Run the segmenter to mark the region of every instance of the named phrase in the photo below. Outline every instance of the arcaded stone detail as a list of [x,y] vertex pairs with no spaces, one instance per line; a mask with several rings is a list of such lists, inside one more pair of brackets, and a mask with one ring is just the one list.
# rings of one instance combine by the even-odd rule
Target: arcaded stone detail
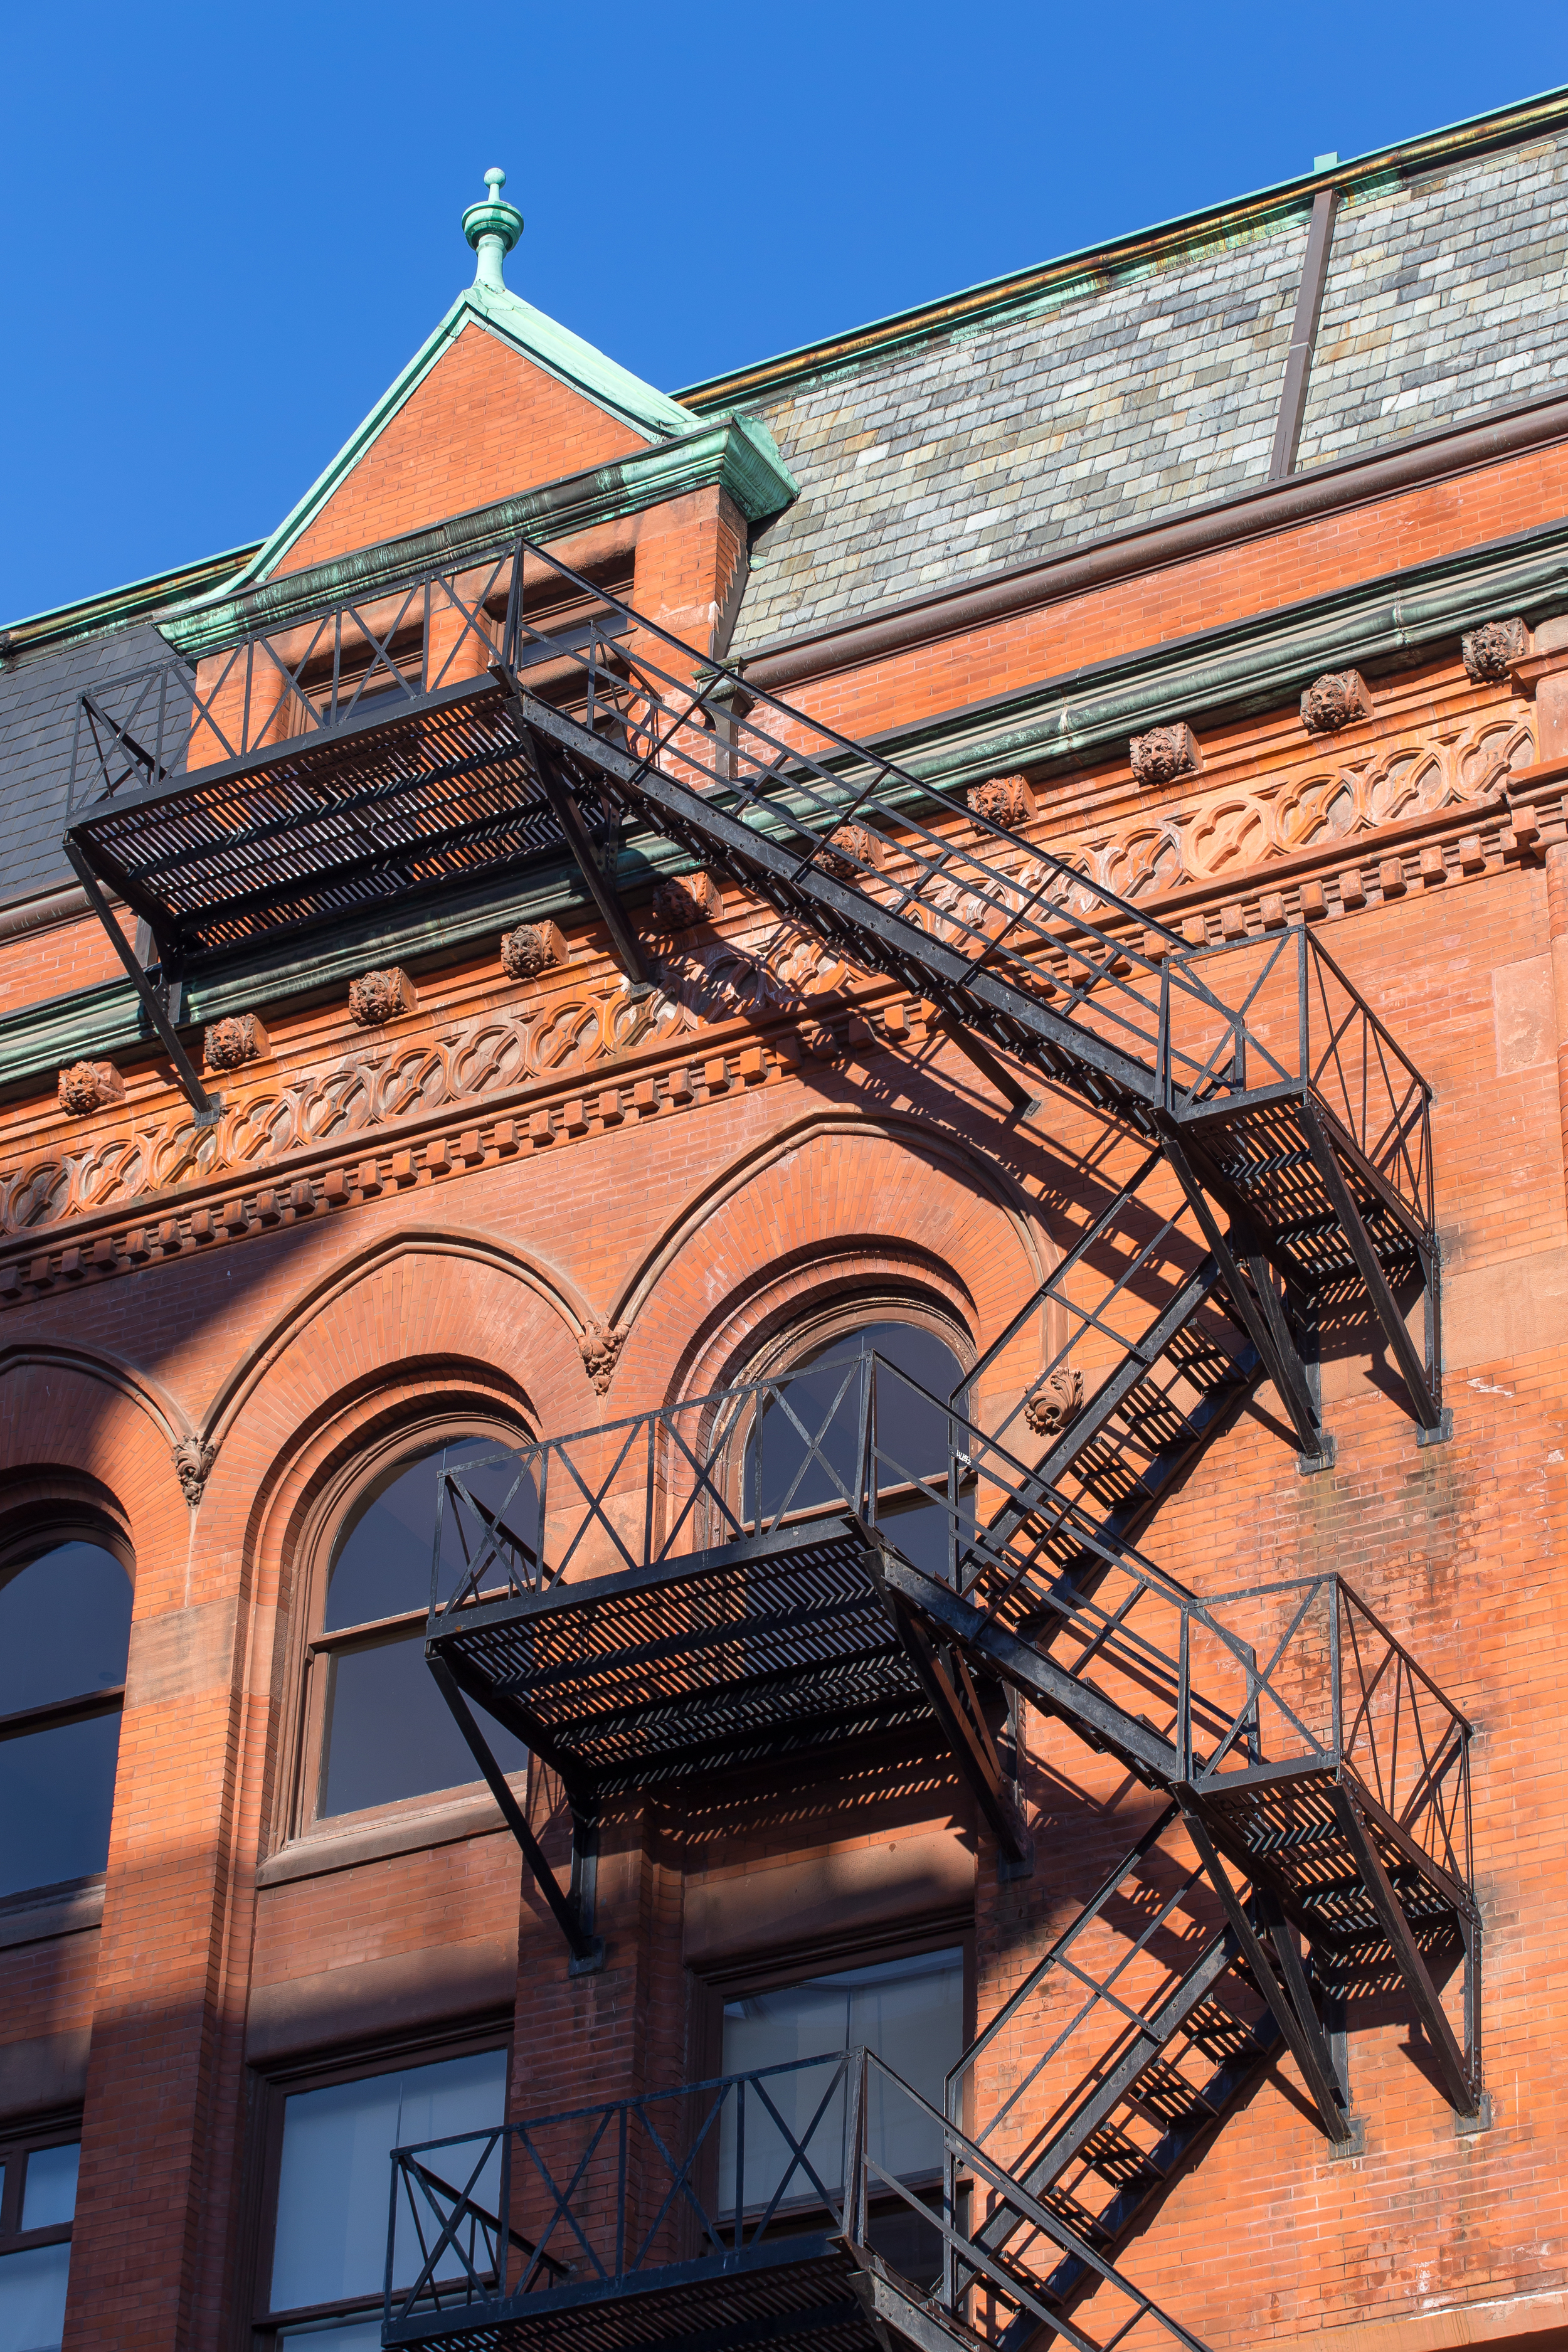
[[1153,729],[1130,740],[1130,761],[1134,780],[1142,790],[1164,785],[1184,775],[1199,773],[1202,767],[1201,752],[1191,728],[1184,721]]
[[186,1501],[194,1507],[202,1502],[205,1482],[216,1461],[216,1447],[192,1436],[177,1441],[172,1449],[174,1465]]
[[673,934],[718,919],[722,910],[721,891],[713,877],[700,869],[689,876],[661,882],[653,891],[649,910],[650,928],[658,933]]
[[619,1354],[629,1334],[625,1328],[592,1324],[582,1333],[577,1343],[584,1366],[595,1392],[602,1396],[606,1392],[611,1383]]
[[265,1031],[254,1013],[247,1013],[214,1022],[205,1030],[204,1053],[206,1066],[213,1071],[229,1071],[258,1059],[268,1052],[268,1043]]
[[1313,734],[1331,734],[1373,716],[1372,696],[1361,674],[1353,670],[1325,674],[1313,682],[1301,697],[1300,712],[1303,724]]
[[120,1073],[112,1063],[89,1063],[84,1060],[58,1072],[58,1098],[62,1108],[74,1117],[82,1117],[124,1101],[124,1086]]
[[1047,1437],[1058,1435],[1082,1408],[1084,1398],[1084,1379],[1080,1371],[1066,1365],[1058,1367],[1025,1397],[1024,1415],[1029,1428],[1037,1436]]
[[969,789],[966,797],[970,810],[984,821],[1005,829],[1014,829],[1026,822],[1035,811],[1034,794],[1026,778],[1021,775],[996,776]]
[[352,1020],[361,1027],[377,1027],[415,1008],[417,1000],[407,974],[399,968],[370,971],[350,982],[349,1009]]
[[501,938],[500,959],[505,973],[515,982],[531,981],[547,968],[565,961],[564,943],[556,924],[547,921],[542,924],[521,924]]
[[880,865],[881,842],[869,829],[857,823],[837,827],[829,836],[829,847],[820,855],[821,869],[840,881],[857,882],[864,880],[866,869],[876,870]]
[[1507,677],[1511,665],[1527,657],[1530,650],[1530,633],[1522,618],[1515,617],[1485,623],[1461,636],[1462,657],[1468,677],[1475,683],[1500,682]]

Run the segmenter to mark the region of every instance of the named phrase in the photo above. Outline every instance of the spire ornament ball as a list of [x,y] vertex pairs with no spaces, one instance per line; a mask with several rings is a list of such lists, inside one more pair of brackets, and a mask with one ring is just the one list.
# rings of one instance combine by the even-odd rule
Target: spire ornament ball
[[491,167],[484,174],[489,194],[467,208],[462,216],[463,232],[478,257],[474,284],[492,291],[504,291],[503,262],[521,236],[524,225],[521,214],[500,195],[508,174],[500,167]]

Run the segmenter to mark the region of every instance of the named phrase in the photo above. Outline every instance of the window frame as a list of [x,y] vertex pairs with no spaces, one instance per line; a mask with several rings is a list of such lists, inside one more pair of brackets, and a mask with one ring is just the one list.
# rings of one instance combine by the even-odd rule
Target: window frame
[[506,2109],[510,2114],[515,2014],[510,2011],[492,2012],[488,2024],[481,2019],[402,2038],[379,2038],[330,2059],[321,2055],[252,2072],[254,2093],[250,2172],[255,2188],[246,2205],[251,2219],[247,2253],[248,2293],[237,2301],[240,2318],[233,2341],[253,2352],[274,2352],[286,2339],[282,2331],[336,2319],[348,2326],[380,2317],[384,2303],[381,2283],[368,2297],[276,2313],[265,2302],[274,2263],[286,2101],[295,2094],[336,2086],[424,2064],[501,2050],[505,2056]]
[[[279,1777],[273,1851],[441,1811],[488,1790],[480,1774],[449,1787],[339,1813],[321,1813],[326,1762],[327,1700],[333,1656],[413,1638],[428,1622],[425,1606],[328,1632],[324,1622],[334,1550],[343,1522],[367,1491],[398,1464],[467,1439],[521,1449],[534,1442],[527,1429],[486,1402],[468,1406],[457,1401],[363,1435],[353,1453],[322,1485],[292,1546],[293,1579],[287,1686],[295,1694]],[[516,1786],[524,1776],[508,1775]]]
[[[124,1530],[107,1516],[89,1506],[66,1500],[54,1504],[45,1501],[26,1513],[22,1526],[14,1519],[9,1535],[0,1533],[0,1589],[62,1545],[79,1541],[110,1553],[124,1570],[131,1589],[133,1629],[136,1577],[134,1553]],[[0,1716],[0,1747],[13,1739],[84,1721],[123,1714],[127,1684],[123,1682]],[[102,1885],[107,1873],[102,1869],[62,1880],[40,1882],[0,1897],[0,1916],[12,1907],[35,1905],[40,1897]],[[45,1530],[41,1539],[38,1531],[40,1514]]]
[[74,2241],[75,2211],[70,2221],[25,2232],[16,2225],[19,2223],[26,2166],[17,2160],[50,2147],[82,2144],[82,2111],[72,2107],[0,2127],[0,2166],[4,2166],[4,2186],[0,2192],[0,2258]]

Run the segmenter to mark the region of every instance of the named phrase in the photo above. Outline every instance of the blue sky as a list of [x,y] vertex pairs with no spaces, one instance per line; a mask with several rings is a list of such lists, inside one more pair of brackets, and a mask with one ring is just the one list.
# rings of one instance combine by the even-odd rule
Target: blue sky
[[16,618],[263,534],[312,479],[472,273],[458,215],[498,162],[528,224],[508,275],[521,292],[666,389],[1305,170],[1321,151],[1351,155],[1568,81],[1568,12],[1543,9],[1512,30],[1447,0],[1286,9],[1211,5],[931,6],[872,0],[642,6],[443,8],[401,1],[115,5],[14,9],[6,22],[6,131],[0,151],[9,356],[0,384],[7,479],[0,536],[0,615]]

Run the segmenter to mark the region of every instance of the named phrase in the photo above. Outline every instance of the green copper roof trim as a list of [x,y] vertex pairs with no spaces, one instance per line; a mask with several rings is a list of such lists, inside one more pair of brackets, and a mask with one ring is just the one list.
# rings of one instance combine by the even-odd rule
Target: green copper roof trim
[[430,335],[305,495],[226,587],[230,593],[271,572],[468,324],[476,324],[653,442],[688,435],[702,421],[505,288],[492,289],[478,283],[465,289]]
[[176,593],[195,594],[232,577],[236,570],[257,553],[262,542],[250,541],[239,546],[16,621],[0,629],[5,656],[13,656],[29,648],[101,634],[160,609]]
[[788,390],[862,364],[872,364],[908,345],[950,332],[961,325],[983,325],[1088,295],[1188,257],[1268,233],[1308,207],[1321,184],[1332,184],[1352,202],[1394,188],[1412,174],[1568,126],[1568,86],[1560,88],[1283,182],[992,279],[688,386],[675,396],[698,414],[778,397]]
[[282,625],[344,595],[374,593],[380,583],[499,549],[521,534],[547,543],[644,510],[715,483],[729,494],[749,524],[780,513],[798,494],[798,487],[766,428],[752,418],[735,416],[703,425],[679,439],[515,496],[429,528],[248,586],[167,609],[157,615],[162,633],[180,652],[193,658],[230,642],[253,627]]
[[[872,748],[948,792],[1007,769],[1059,760],[1065,769],[1174,715],[1280,708],[1323,671],[1448,641],[1483,619],[1514,613],[1534,620],[1568,608],[1568,520],[1556,522],[1272,613],[1253,615],[1171,644],[1145,648],[873,739]],[[193,978],[187,1008],[192,1023],[306,995],[346,982],[370,960],[450,959],[467,944],[520,920],[584,912],[584,890],[574,868],[554,865],[407,906],[401,921],[380,915],[355,929],[343,925]],[[0,1087],[20,1090],[75,1059],[157,1049],[138,1027],[138,1008],[128,983],[109,982],[0,1017]],[[667,872],[689,870],[691,861],[664,840],[643,834],[626,843],[620,880],[631,893]]]

